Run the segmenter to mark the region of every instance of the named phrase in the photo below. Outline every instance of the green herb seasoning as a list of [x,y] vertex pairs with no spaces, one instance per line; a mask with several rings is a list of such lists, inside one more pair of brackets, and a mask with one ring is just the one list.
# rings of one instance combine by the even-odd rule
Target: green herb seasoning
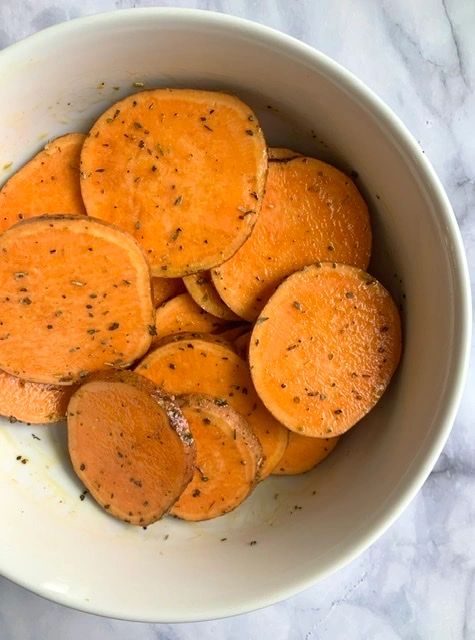
[[177,227],[173,233],[171,239],[172,241],[176,241],[177,240],[179,236],[182,231],[181,227]]

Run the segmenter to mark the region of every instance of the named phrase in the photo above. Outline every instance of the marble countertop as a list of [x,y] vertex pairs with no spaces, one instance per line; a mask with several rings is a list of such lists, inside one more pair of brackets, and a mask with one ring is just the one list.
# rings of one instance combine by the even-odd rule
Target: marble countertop
[[[226,620],[186,625],[149,625],[110,620],[81,613],[48,602],[0,578],[0,640],[173,640],[235,638],[254,640],[390,640],[407,639],[454,640],[475,638],[475,443],[473,432],[475,409],[475,349],[472,349],[472,361],[465,395],[451,436],[434,470],[410,507],[379,541],[347,567],[298,596],[264,610]],[[448,192],[463,234],[472,278],[475,282],[475,38],[475,0],[360,0],[207,0],[159,2],[120,0],[0,0],[0,49],[46,26],[90,13],[134,6],[183,6],[222,11],[252,19],[288,33],[320,49],[362,78],[402,119],[426,151]]]

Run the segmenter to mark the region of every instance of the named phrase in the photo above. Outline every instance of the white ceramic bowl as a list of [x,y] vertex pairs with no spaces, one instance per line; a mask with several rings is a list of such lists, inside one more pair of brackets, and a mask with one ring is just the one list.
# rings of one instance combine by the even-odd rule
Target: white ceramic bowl
[[[0,53],[0,167],[14,162],[2,175],[4,179],[50,138],[68,131],[85,130],[110,103],[137,89],[133,84],[214,88],[236,92],[259,113],[269,143],[288,146],[331,160],[359,174],[358,182],[372,209],[374,236],[373,272],[382,279],[402,305],[405,330],[405,348],[402,364],[387,394],[373,412],[343,440],[333,455],[315,471],[296,478],[274,478],[263,483],[240,509],[215,521],[193,525],[167,518],[145,531],[116,522],[88,500],[79,501],[82,488],[69,468],[64,427],[46,428],[4,423],[0,429],[0,573],[47,598],[81,609],[111,616],[144,621],[185,621],[227,616],[267,605],[296,593],[350,561],[376,539],[402,511],[426,479],[448,436],[460,397],[467,360],[470,320],[468,277],[459,233],[446,194],[417,144],[391,111],[354,77],[326,57],[292,38],[249,22],[214,13],[169,9],[145,9],[118,12],[85,18],[48,29]],[[19,454],[28,457],[28,465],[15,460]]]

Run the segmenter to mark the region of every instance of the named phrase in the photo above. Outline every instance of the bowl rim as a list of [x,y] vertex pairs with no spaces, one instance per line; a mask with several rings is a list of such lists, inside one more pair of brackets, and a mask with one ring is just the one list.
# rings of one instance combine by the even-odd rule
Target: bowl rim
[[13,64],[15,57],[27,53],[30,48],[38,48],[52,38],[59,37],[63,38],[96,25],[126,24],[130,27],[135,21],[183,18],[191,22],[236,29],[262,42],[277,43],[302,61],[316,68],[332,82],[350,94],[374,116],[391,139],[396,141],[407,164],[411,164],[417,178],[426,185],[433,211],[444,222],[446,234],[452,245],[452,273],[454,284],[454,306],[459,330],[454,337],[450,375],[444,392],[447,399],[439,414],[431,441],[415,468],[410,467],[401,482],[397,497],[393,496],[371,521],[365,523],[366,532],[360,532],[358,540],[328,567],[318,571],[309,562],[307,574],[289,584],[275,587],[261,596],[224,606],[213,602],[201,616],[190,616],[183,612],[178,616],[167,616],[160,612],[153,616],[139,610],[125,614],[119,604],[97,605],[92,601],[86,605],[76,597],[63,594],[52,595],[40,586],[0,569],[1,576],[46,599],[85,612],[125,620],[147,622],[195,622],[221,618],[247,613],[282,601],[301,592],[347,565],[369,547],[391,526],[413,499],[428,477],[448,438],[460,403],[468,370],[470,352],[472,311],[469,273],[461,234],[448,197],[430,162],[413,136],[395,113],[368,87],[351,72],[325,54],[289,35],[251,20],[209,10],[165,7],[141,7],[103,12],[77,18],[51,26],[10,45],[0,52],[0,64]]

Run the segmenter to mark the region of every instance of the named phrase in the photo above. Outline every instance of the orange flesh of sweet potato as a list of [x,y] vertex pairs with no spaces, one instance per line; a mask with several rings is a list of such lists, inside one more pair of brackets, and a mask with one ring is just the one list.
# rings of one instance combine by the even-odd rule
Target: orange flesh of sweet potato
[[171,514],[183,519],[193,521],[206,520],[220,516],[236,508],[251,492],[258,480],[258,473],[262,458],[262,449],[260,444],[245,419],[230,407],[217,405],[213,397],[193,395],[180,397],[177,401],[188,423],[196,445],[197,452],[195,469],[193,478],[171,510]]
[[9,179],[0,191],[0,233],[20,220],[44,214],[66,213],[83,215],[86,213],[81,195],[79,173],[80,152],[86,136],[80,133],[72,133],[57,138],[51,142],[31,160]]
[[164,341],[158,348],[145,357],[136,369],[136,372],[149,378],[169,393],[178,394],[204,394],[217,398],[224,406],[228,404],[245,418],[260,442],[264,453],[264,460],[260,473],[261,479],[270,474],[285,450],[288,439],[288,431],[274,419],[261,403],[255,392],[247,364],[235,353],[230,345],[219,340],[218,336],[189,336],[172,336],[168,342]]
[[17,420],[34,424],[53,423],[65,419],[68,402],[76,387],[57,386],[26,381],[0,370],[0,415],[9,417],[11,421]]
[[196,304],[188,293],[183,293],[167,301],[157,308],[155,321],[156,335],[154,336],[152,345],[157,344],[160,339],[166,336],[181,333],[192,332],[213,333],[217,331],[224,325],[224,321],[210,314],[201,308]]
[[213,315],[228,321],[239,320],[239,317],[227,307],[220,297],[212,281],[210,271],[208,270],[196,274],[192,274],[183,278],[184,285],[195,302],[203,309]]
[[312,469],[330,455],[339,440],[339,437],[331,438],[314,438],[301,435],[290,431],[288,445],[281,459],[273,471],[273,475],[294,475],[306,472]]
[[236,351],[241,358],[248,361],[248,357],[249,345],[251,337],[251,332],[246,332],[237,337],[234,341],[233,344]]
[[291,430],[304,435],[323,438],[340,435],[357,423],[378,401],[388,384],[399,362],[401,350],[401,328],[398,310],[390,295],[382,285],[366,273],[355,267],[330,263],[322,263],[307,267],[287,278],[270,299],[256,323],[251,338],[249,355],[252,377],[257,391],[264,404],[275,417]]
[[302,154],[296,151],[287,148],[277,147],[268,147],[268,161],[287,162],[297,157],[302,157]]
[[112,106],[95,123],[84,145],[81,157],[81,190],[88,213],[113,223],[135,236],[145,249],[154,275],[170,277],[181,276],[204,270],[221,263],[233,255],[250,234],[257,218],[263,193],[267,167],[267,158],[265,142],[256,117],[248,106],[235,97],[223,93],[183,89],[157,89],[132,95]]
[[125,367],[145,353],[149,347],[154,326],[154,312],[151,299],[149,269],[142,251],[133,238],[108,224],[85,216],[58,215],[31,218],[12,227],[0,236],[0,320],[0,369],[30,381],[54,384],[72,384],[90,372],[108,366]]
[[249,333],[252,327],[249,323],[243,323],[236,326],[232,326],[222,331],[217,334],[221,339],[226,341],[229,343],[234,345],[236,339],[245,333]]
[[155,309],[168,300],[182,293],[186,292],[186,289],[181,278],[169,278],[153,277],[151,281],[153,305],[154,304]]
[[[400,315],[388,291],[366,272],[372,242],[368,208],[353,182],[333,166],[285,148],[267,148],[258,120],[248,106],[233,96],[217,92],[182,89],[159,89],[135,94],[115,104],[98,119],[88,136],[76,132],[54,139],[0,188],[0,414],[35,424],[59,421],[68,412],[68,440],[73,467],[98,503],[112,515],[128,523],[146,526],[168,513],[192,522],[214,518],[235,509],[267,474],[290,475],[306,472],[330,455],[341,436],[377,404],[398,365],[402,346]],[[134,373],[118,370],[131,366],[153,345]]]
[[240,316],[252,322],[256,318],[280,282],[291,273],[317,261],[330,260],[354,265],[364,269],[368,265],[371,249],[371,231],[367,206],[351,179],[335,168],[316,159],[298,156],[291,159],[278,159],[270,157],[266,190],[260,214],[252,234],[243,246],[227,262],[212,270],[213,281],[220,296],[229,307]]
[[128,371],[111,370],[94,374],[72,396],[68,409],[68,446],[74,470],[94,498],[108,513],[128,523],[145,526],[161,518],[171,507],[193,476],[195,456],[195,446],[186,421],[176,404],[151,382]]

